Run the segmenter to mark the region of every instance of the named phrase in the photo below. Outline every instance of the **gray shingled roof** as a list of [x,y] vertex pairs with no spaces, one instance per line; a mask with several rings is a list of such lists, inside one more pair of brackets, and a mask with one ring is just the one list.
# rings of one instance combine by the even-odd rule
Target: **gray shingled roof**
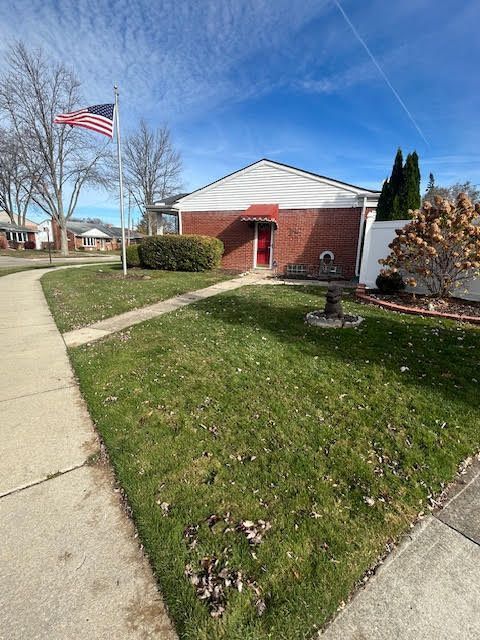
[[[120,227],[107,226],[102,224],[89,223],[77,221],[69,221],[67,224],[67,230],[70,231],[76,235],[81,235],[84,233],[93,229],[97,229],[111,238],[121,238],[122,233]],[[144,235],[136,231],[130,230],[130,238],[143,238]],[[129,233],[127,229],[125,233]]]
[[155,206],[162,205],[168,206],[172,206],[174,204],[180,199],[190,194],[188,193],[180,193],[175,195],[167,197],[160,201],[160,200],[155,203]]
[[38,230],[27,227],[15,225],[10,223],[6,223],[0,222],[0,230],[6,231],[21,232],[27,232],[36,233]]

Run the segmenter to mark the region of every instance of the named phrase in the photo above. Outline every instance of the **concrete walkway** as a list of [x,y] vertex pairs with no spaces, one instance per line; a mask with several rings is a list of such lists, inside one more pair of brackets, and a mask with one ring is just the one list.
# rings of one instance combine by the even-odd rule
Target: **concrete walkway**
[[233,290],[248,285],[257,284],[265,280],[266,276],[261,272],[253,272],[244,276],[221,282],[211,286],[192,292],[179,295],[172,298],[114,316],[80,329],[68,332],[63,335],[67,347],[74,347],[100,339],[123,329],[181,308],[193,303],[219,294],[223,292]]
[[456,486],[444,509],[420,522],[412,531],[411,535],[392,553],[364,589],[359,592],[324,633],[319,636],[323,640],[472,640],[480,638],[480,465],[476,464]]
[[76,385],[63,340],[56,328],[45,301],[39,280],[44,271],[33,270],[0,277],[0,336],[2,348],[0,377],[0,640],[82,640],[141,639],[172,640],[176,637],[165,611],[149,566],[142,554],[131,523],[124,513],[107,466],[98,462],[89,465],[92,456],[100,451],[91,421]]

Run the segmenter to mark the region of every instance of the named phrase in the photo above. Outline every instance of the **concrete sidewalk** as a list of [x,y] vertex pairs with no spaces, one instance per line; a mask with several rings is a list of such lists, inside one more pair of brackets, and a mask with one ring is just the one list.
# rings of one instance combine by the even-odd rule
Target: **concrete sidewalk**
[[478,462],[453,489],[453,494],[442,510],[420,522],[412,531],[410,536],[388,557],[377,573],[319,637],[323,640],[472,640],[480,638],[480,466]]
[[193,303],[219,294],[223,292],[233,290],[247,285],[258,284],[267,278],[263,272],[253,272],[244,276],[221,282],[205,288],[176,296],[172,298],[117,315],[98,322],[83,328],[68,332],[63,335],[67,347],[75,347],[100,339],[123,329],[181,308]]
[[3,345],[0,374],[0,640],[57,640],[146,639],[170,640],[176,637],[167,615],[148,564],[142,554],[131,523],[124,513],[107,466],[100,463],[89,464],[92,455],[99,453],[99,447],[91,421],[76,385],[64,344],[47,307],[39,280],[44,271],[33,270],[0,277],[0,338]]

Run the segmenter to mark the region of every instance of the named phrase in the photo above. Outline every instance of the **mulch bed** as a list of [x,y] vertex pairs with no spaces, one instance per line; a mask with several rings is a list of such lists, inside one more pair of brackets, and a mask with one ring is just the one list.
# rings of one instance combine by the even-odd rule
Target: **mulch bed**
[[359,293],[357,295],[361,300],[375,304],[392,310],[410,314],[444,318],[480,324],[480,302],[463,300],[458,298],[438,299],[434,299],[430,297],[408,293],[400,293],[392,295],[387,295],[376,292],[367,294]]

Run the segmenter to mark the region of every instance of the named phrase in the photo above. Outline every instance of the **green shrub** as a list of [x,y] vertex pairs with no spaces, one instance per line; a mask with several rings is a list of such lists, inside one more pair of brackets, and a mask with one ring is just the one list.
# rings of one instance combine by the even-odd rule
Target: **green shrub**
[[139,244],[133,244],[126,247],[126,257],[127,267],[131,268],[134,267],[140,267],[141,263],[139,253]]
[[379,274],[376,280],[376,285],[380,292],[386,294],[392,294],[396,293],[405,288],[405,283],[400,273],[398,272],[393,272],[389,274]]
[[167,235],[148,238],[140,245],[139,252],[142,266],[147,268],[174,271],[188,271],[192,272],[209,270],[219,266],[224,248],[222,242],[216,238],[197,235]]

